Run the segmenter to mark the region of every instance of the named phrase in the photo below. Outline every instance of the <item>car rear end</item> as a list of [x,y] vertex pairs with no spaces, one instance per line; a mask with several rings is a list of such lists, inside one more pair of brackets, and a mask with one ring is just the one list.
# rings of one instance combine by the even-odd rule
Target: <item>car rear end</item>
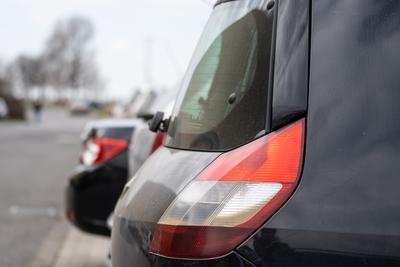
[[81,229],[87,232],[105,235],[109,235],[109,229],[106,222],[108,217],[112,211],[119,196],[128,177],[128,148],[130,139],[135,127],[135,121],[131,120],[104,120],[90,123],[86,126],[82,134],[82,150],[80,158],[80,163],[74,171],[68,182],[66,198],[66,213],[69,220]]
[[112,261],[114,267],[141,266],[400,266],[400,205],[399,190],[400,129],[396,119],[400,114],[400,81],[397,77],[400,59],[397,55],[400,33],[397,26],[400,4],[394,1],[300,0],[261,1],[218,1],[188,69],[169,124],[164,145],[153,154],[126,186],[116,207],[112,233]]

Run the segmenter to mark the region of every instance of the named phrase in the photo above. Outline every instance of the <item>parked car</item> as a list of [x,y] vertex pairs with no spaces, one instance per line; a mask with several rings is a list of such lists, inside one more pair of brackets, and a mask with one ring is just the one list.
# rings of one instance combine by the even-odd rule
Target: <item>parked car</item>
[[0,119],[6,118],[8,115],[8,107],[6,101],[2,98],[0,98]]
[[90,113],[92,108],[89,102],[88,101],[80,100],[76,100],[70,103],[70,105],[69,110],[71,115],[75,115],[77,116],[82,115],[86,115]]
[[0,107],[2,113],[7,115],[6,116],[6,117],[14,120],[26,120],[25,104],[23,100],[21,99],[16,98],[11,95],[7,94],[2,94],[1,93],[0,98],[3,99],[4,103],[0,105],[3,105],[3,107]]
[[148,125],[146,121],[142,121],[138,126],[131,138],[129,149],[128,166],[129,178],[132,178],[138,170],[143,164],[149,156],[157,150],[162,144],[165,134],[160,131],[156,133],[150,131]]
[[400,1],[334,0],[242,0],[235,1],[219,0],[216,5],[187,72],[170,121],[157,114],[151,124],[166,131],[165,143],[143,165],[132,180],[128,182],[114,211],[112,234],[112,262],[114,267],[143,266],[400,266],[400,163],[400,125],[397,121],[400,115],[400,83],[399,30]]
[[[112,119],[95,121],[88,124],[82,133],[83,147],[81,158],[81,162],[70,179],[67,191],[67,218],[82,230],[91,233],[109,236],[110,230],[107,221],[126,182],[143,163],[162,143],[163,133],[154,134],[148,130],[148,120],[152,118],[151,112],[156,108],[164,107],[166,102],[172,98],[171,93],[159,94],[152,93],[154,99],[151,106],[145,106],[141,108],[144,112],[134,119]],[[172,109],[172,103],[167,108]],[[108,149],[110,154],[105,156]],[[131,157],[132,164],[128,164]]]
[[131,136],[138,122],[132,119],[106,119],[91,122],[86,125],[81,135],[82,143],[82,150],[79,164],[70,178],[68,184],[66,192],[66,214],[68,219],[79,228],[84,231],[95,234],[106,235],[110,235],[110,230],[107,226],[107,221],[108,217],[114,208],[116,202],[128,178],[128,148]]
[[149,121],[153,118],[155,111],[162,109],[166,117],[170,116],[173,107],[174,101],[170,99],[176,98],[176,90],[171,90],[169,94],[164,94],[156,100],[152,108],[151,108],[145,113],[139,115],[143,117],[143,120],[137,124],[135,131],[132,135],[131,140],[129,147],[128,165],[129,177],[132,178],[143,164],[148,157],[153,153],[162,145],[165,135],[165,133],[161,131],[155,132],[150,131],[149,126]]

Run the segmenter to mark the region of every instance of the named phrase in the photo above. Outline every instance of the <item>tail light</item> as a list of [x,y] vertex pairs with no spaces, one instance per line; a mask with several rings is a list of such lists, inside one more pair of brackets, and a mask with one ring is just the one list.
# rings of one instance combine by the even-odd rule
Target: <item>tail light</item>
[[74,211],[68,211],[67,213],[67,217],[71,222],[75,222],[76,220],[76,215]]
[[168,257],[181,258],[210,258],[222,256],[233,250],[266,222],[290,197],[297,185],[301,171],[304,136],[304,118],[276,132],[271,133],[244,146],[221,155],[181,192],[171,204],[157,223],[150,249],[152,253]]
[[85,142],[81,157],[81,163],[88,166],[104,162],[114,157],[120,153],[128,147],[128,142],[125,140],[114,139],[108,138],[92,138]]
[[163,142],[165,134],[164,132],[158,131],[155,138],[154,142],[152,146],[150,154],[151,154],[161,146]]

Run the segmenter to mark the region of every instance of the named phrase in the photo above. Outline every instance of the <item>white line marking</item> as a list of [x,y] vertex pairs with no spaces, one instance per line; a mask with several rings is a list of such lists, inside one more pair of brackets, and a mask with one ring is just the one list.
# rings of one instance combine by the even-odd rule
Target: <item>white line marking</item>
[[57,211],[55,208],[51,207],[22,207],[15,205],[9,207],[9,213],[14,216],[23,216],[21,217],[30,216],[37,216],[56,217],[57,215]]

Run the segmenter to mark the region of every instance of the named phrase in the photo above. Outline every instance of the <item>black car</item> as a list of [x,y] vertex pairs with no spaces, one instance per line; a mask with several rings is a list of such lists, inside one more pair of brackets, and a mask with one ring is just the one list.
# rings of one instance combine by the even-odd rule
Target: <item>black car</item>
[[400,266],[400,124],[398,120],[400,116],[400,1],[380,0],[219,0],[216,5],[189,67],[171,117],[163,120],[157,115],[152,123],[167,131],[164,145],[149,158],[125,188],[114,212],[112,235],[112,262],[114,267],[151,266]]
[[129,119],[113,119],[111,120],[100,120],[91,122],[87,124],[81,136],[82,142],[82,151],[79,164],[70,178],[68,184],[66,191],[66,214],[68,219],[75,225],[82,230],[86,232],[103,235],[110,235],[110,230],[107,224],[107,218],[113,210],[120,194],[128,178],[128,146],[137,121]]

